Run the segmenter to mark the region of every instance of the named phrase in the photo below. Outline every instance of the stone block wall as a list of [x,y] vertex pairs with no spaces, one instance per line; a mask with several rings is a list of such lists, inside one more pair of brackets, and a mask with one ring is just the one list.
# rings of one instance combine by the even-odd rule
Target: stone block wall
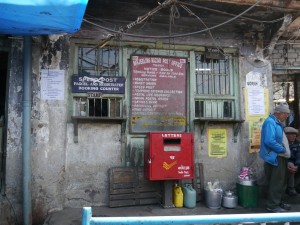
[[292,68],[299,67],[300,67],[300,42],[294,41],[288,41],[286,42],[282,42],[278,43],[273,51],[273,53],[271,57],[273,68],[284,67]]

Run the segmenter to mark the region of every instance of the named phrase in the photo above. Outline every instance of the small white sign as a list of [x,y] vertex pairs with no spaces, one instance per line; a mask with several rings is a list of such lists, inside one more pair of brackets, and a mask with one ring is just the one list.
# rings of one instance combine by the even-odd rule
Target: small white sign
[[64,86],[65,72],[64,70],[44,69],[42,70],[41,71],[41,99],[44,100],[64,100]]
[[247,74],[246,75],[246,87],[251,88],[263,87],[263,88],[267,86],[267,76],[264,74],[259,72],[253,71],[252,71]]

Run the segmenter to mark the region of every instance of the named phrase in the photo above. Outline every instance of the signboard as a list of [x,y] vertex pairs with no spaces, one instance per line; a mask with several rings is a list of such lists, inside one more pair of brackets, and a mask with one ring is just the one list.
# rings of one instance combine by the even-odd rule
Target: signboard
[[98,76],[83,76],[73,75],[72,80],[72,92],[75,93],[99,92],[104,93],[114,93],[123,94],[125,91],[125,78],[123,77]]
[[227,136],[226,129],[209,129],[208,132],[208,137],[209,143],[208,147],[209,153],[209,157],[226,157],[227,155]]
[[154,56],[132,56],[131,61],[131,108],[130,123],[132,132],[166,131],[185,131],[186,127],[186,70],[187,58]]
[[205,47],[205,57],[208,59],[225,59],[224,51],[223,50],[219,48],[209,47]]

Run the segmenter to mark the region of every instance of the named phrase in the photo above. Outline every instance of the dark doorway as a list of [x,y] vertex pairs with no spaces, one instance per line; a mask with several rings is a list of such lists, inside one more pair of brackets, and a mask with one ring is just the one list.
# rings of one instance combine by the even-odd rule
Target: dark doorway
[[6,127],[6,114],[7,84],[8,64],[8,52],[0,51],[0,192],[3,193],[3,189],[5,181],[5,164],[6,152],[5,147]]
[[299,79],[297,75],[288,75],[286,74],[281,76],[277,76],[275,80],[273,75],[273,100],[274,106],[275,106],[281,102],[286,102],[289,106],[291,111],[290,115],[285,122],[285,126],[289,126],[294,127],[299,130],[299,92]]

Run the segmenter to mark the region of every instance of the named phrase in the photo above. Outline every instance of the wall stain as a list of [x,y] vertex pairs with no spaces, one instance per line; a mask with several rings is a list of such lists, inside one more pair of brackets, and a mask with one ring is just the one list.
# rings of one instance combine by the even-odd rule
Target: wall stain
[[89,197],[93,200],[96,195],[101,193],[100,192],[100,191],[91,190],[87,189],[85,189],[85,193],[88,193]]
[[69,53],[68,55],[69,45],[69,40],[68,36],[62,36],[60,37],[55,41],[50,40],[48,36],[43,36],[41,40],[42,55],[41,60],[41,69],[46,69],[50,67],[50,65],[53,67],[54,62],[59,62],[59,69],[67,69],[68,67]]

